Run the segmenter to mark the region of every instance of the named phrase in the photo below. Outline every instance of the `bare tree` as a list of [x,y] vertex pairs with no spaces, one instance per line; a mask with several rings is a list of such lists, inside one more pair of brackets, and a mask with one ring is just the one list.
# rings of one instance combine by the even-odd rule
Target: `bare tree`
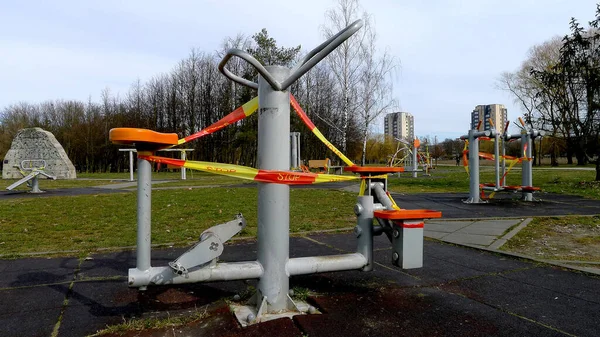
[[[363,60],[360,55],[360,49],[367,32],[366,26],[352,36],[330,54],[327,58],[327,62],[334,76],[341,98],[341,102],[337,112],[341,118],[340,127],[342,131],[340,143],[343,153],[347,150],[348,129],[351,122],[350,120],[354,115],[359,106],[358,100],[353,89],[360,83],[361,69],[363,64]],[[361,17],[359,0],[337,0],[337,6],[329,10],[325,13],[327,24],[321,27],[323,35],[327,38],[329,38]]]
[[372,21],[367,16],[364,28],[367,35],[362,44],[359,55],[362,60],[363,65],[360,70],[359,91],[358,98],[360,102],[360,109],[358,109],[358,114],[360,119],[362,132],[362,146],[361,165],[365,166],[368,136],[372,122],[385,112],[389,110],[396,105],[396,101],[392,98],[392,86],[391,75],[396,66],[393,57],[386,51],[379,57],[376,45],[377,36],[375,31],[372,27]]

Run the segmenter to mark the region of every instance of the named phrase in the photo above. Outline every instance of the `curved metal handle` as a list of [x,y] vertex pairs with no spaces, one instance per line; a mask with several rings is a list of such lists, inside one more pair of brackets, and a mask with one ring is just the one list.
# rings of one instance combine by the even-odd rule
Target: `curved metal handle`
[[292,75],[282,83],[282,89],[285,89],[303,75],[340,45],[351,36],[357,32],[363,25],[363,21],[359,19],[354,22],[327,40],[307,54],[296,66]]
[[228,70],[225,66],[231,57],[236,56],[246,61],[252,65],[267,81],[273,87],[280,87],[279,83],[273,78],[270,74],[253,56],[248,53],[244,51],[239,49],[234,48],[228,50],[226,54],[218,66],[219,71],[228,78],[237,83],[254,89],[258,89],[258,83],[250,81],[239,76],[235,74]]
[[280,91],[287,89],[293,83],[340,45],[362,27],[362,20],[357,20],[350,25],[327,40],[307,54],[294,68],[293,73],[284,81],[280,83],[250,54],[242,50],[233,48],[228,50],[222,61],[219,64],[218,68],[220,72],[228,78],[237,83],[254,89],[258,89],[258,84],[243,78],[233,73],[225,67],[228,61],[234,56],[238,57],[244,60],[254,67],[258,72],[271,86],[273,90]]

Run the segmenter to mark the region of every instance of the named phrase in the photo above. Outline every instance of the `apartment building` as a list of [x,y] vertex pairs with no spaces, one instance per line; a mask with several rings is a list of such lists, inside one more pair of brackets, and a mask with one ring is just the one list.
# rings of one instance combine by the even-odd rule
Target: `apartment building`
[[384,121],[384,133],[391,136],[395,138],[399,138],[404,139],[411,142],[414,138],[414,119],[413,115],[407,112],[394,112],[386,115]]
[[492,128],[492,124],[490,124],[490,119],[494,127],[498,130],[502,131],[507,120],[507,110],[504,105],[500,104],[491,104],[489,105],[477,105],[472,112],[471,119],[471,129],[476,129],[480,121],[482,121],[478,131],[488,130]]

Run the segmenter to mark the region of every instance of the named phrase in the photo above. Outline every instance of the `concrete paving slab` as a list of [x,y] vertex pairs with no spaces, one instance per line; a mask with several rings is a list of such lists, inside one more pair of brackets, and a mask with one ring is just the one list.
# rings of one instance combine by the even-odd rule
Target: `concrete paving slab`
[[547,266],[515,271],[503,275],[503,277],[519,282],[561,293],[566,295],[584,300],[591,301],[600,304],[600,288],[598,284],[600,281],[600,276],[590,276],[584,277],[579,273],[557,267]]
[[[26,313],[12,314],[5,315],[0,313],[0,336],[7,337],[40,336],[51,336],[55,325],[59,317],[61,309],[58,308],[33,310]],[[31,318],[35,316],[35,320]]]
[[454,243],[474,245],[487,246],[491,244],[496,240],[496,236],[492,235],[480,235],[463,233],[459,232],[455,232],[448,235],[444,237],[444,241]]
[[[401,285],[405,285],[417,283],[421,286],[427,286],[447,282],[456,278],[468,278],[482,275],[486,272],[476,270],[461,265],[449,263],[446,261],[435,257],[425,252],[423,262],[425,268],[409,269],[401,269],[392,265],[391,260],[391,249],[388,251],[378,251],[374,253],[374,260],[382,266],[394,269],[399,272],[391,275]],[[376,264],[375,269],[379,272],[380,266]]]
[[524,283],[506,279],[500,276],[492,275],[487,275],[480,278],[465,280],[461,280],[442,286],[444,290],[457,293],[474,300],[513,314],[527,318],[542,325],[548,326],[563,333],[580,336],[598,336],[598,321],[596,315],[590,316],[590,312],[597,312],[600,302],[597,298],[592,301],[575,298],[558,291],[554,291]]
[[60,314],[66,293],[54,290],[47,286],[33,286],[24,288],[0,290],[0,336],[6,337],[19,336],[49,336],[54,328]]
[[441,239],[450,234],[447,232],[438,232],[425,229],[424,232],[424,236],[427,237],[437,239]]
[[524,220],[522,219],[503,219],[483,220],[479,219],[472,224],[478,226],[476,227],[485,228],[503,228],[507,229],[522,222]]
[[[486,251],[458,246],[450,244],[443,244],[427,239],[424,243],[424,253],[427,258],[432,259],[439,260],[448,265],[464,267],[475,271],[487,273],[502,272],[532,268],[532,263],[498,254],[491,253]],[[424,265],[423,269],[427,269],[428,265]]]
[[510,226],[502,227],[504,226],[490,227],[483,227],[479,226],[476,221],[476,223],[470,226],[463,228],[455,233],[470,234],[479,235],[492,236],[497,237],[502,235]]
[[451,233],[467,227],[472,225],[476,222],[472,221],[433,221],[429,220],[425,222],[424,229],[432,231],[441,232]]
[[0,288],[16,287],[68,281],[72,279],[74,272],[79,263],[78,259],[72,258],[60,259],[38,258],[24,258],[26,259],[8,260],[0,260],[0,271],[3,276],[0,280]]

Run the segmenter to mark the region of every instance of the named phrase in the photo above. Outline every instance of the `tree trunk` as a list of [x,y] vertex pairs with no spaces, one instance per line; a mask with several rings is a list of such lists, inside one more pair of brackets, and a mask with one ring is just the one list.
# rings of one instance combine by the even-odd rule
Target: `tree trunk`
[[567,164],[572,165],[573,163],[573,152],[574,152],[572,148],[568,143],[567,145],[567,149],[566,153],[567,159]]
[[536,159],[538,156],[537,152],[538,152],[536,147],[535,144],[535,139],[532,139],[532,154],[533,158],[532,162],[532,166],[537,166]]
[[368,126],[369,125],[365,126],[365,130],[363,134],[362,154],[361,161],[361,166],[365,166],[366,160],[366,148],[367,146]]
[[600,155],[596,160],[596,172],[595,181],[600,181]]

